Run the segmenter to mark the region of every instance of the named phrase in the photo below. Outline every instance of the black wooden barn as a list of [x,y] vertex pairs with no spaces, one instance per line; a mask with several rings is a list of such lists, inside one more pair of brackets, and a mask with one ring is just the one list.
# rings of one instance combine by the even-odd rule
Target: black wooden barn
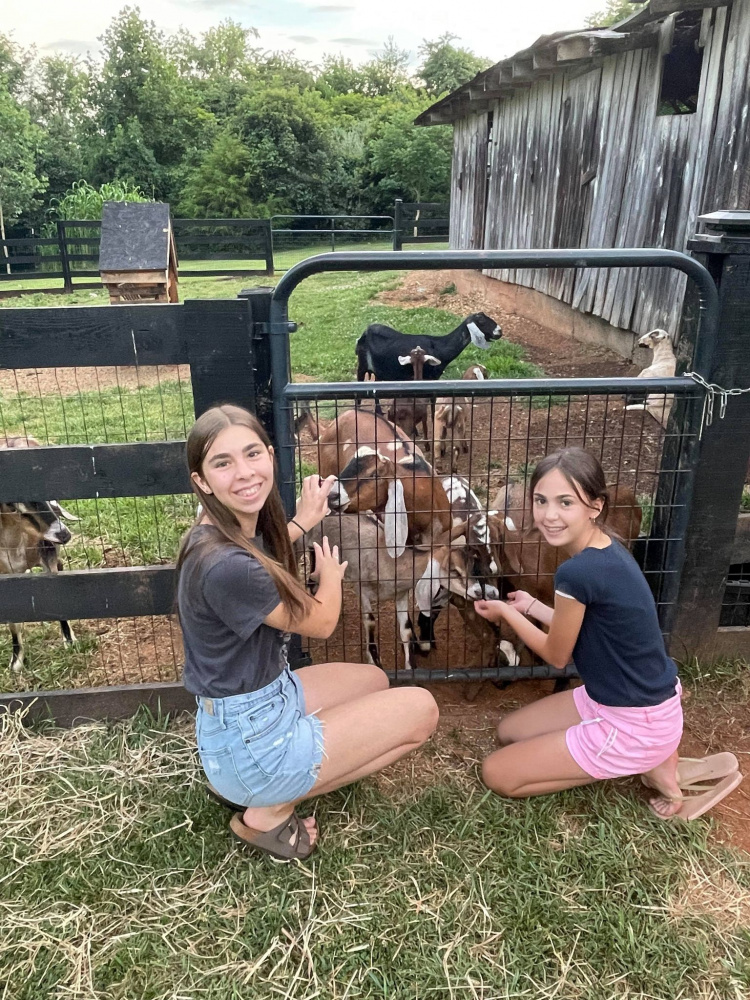
[[[454,124],[450,235],[452,249],[587,247],[657,247],[684,250],[700,215],[719,209],[750,209],[750,0],[655,0],[613,27],[542,36],[531,47],[502,60],[426,110],[416,121],[421,125]],[[485,271],[489,277],[538,290],[536,295],[514,287],[513,293],[527,295],[526,309],[539,316],[543,293],[571,306],[574,322],[583,322],[582,314],[638,334],[661,325],[676,333],[686,279],[676,273],[609,270],[511,272]],[[614,345],[627,354],[634,338],[622,334]],[[566,308],[548,300],[553,315]]]

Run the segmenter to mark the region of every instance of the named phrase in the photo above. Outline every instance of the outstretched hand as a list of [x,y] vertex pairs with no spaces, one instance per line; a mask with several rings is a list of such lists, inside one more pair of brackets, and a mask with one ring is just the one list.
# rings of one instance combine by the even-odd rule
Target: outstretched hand
[[504,620],[504,611],[507,606],[504,601],[496,600],[478,600],[474,602],[473,607],[479,615],[491,622],[498,624]]
[[316,474],[303,478],[302,491],[297,501],[294,519],[305,532],[309,531],[323,519],[329,512],[328,497],[336,478],[332,475],[323,480]]
[[315,558],[315,568],[310,575],[311,579],[322,582],[324,576],[338,576],[338,580],[343,580],[349,561],[340,562],[338,546],[331,548],[329,539],[323,535],[322,544],[313,543]]

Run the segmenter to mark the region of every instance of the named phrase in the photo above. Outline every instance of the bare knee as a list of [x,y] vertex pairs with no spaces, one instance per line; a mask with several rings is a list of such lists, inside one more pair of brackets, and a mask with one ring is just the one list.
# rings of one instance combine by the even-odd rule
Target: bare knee
[[497,730],[497,738],[501,745],[505,746],[518,741],[519,737],[517,730],[513,722],[513,712],[505,717],[498,723]]
[[385,690],[389,688],[389,681],[387,676],[381,668],[372,664],[357,664],[357,670],[361,672],[363,686],[368,693],[372,693]]
[[424,688],[415,688],[400,689],[399,694],[407,700],[410,717],[413,723],[411,734],[413,742],[422,744],[432,735],[437,726],[439,718],[439,708],[432,694]]
[[482,765],[481,778],[484,785],[496,794],[505,797],[515,798],[524,796],[519,795],[519,785],[503,766],[494,754],[484,760]]

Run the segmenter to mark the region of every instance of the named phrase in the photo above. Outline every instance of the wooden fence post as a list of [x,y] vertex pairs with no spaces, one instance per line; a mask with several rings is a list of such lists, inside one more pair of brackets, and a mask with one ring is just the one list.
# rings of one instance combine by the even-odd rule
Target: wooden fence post
[[396,197],[394,208],[394,218],[393,251],[401,251],[403,248],[401,231],[403,223],[403,199]]
[[[717,635],[750,451],[750,394],[730,397],[724,418],[720,420],[720,400],[716,398],[712,425],[704,427],[695,475],[689,521],[685,541],[685,557],[671,632],[671,652],[680,658],[695,656],[707,659],[735,651],[737,655],[750,653],[750,629],[725,630],[735,633],[721,647]],[[710,232],[696,235],[689,243],[689,249],[711,272],[719,286],[720,308],[719,324],[709,381],[728,389],[750,387],[750,352],[746,335],[750,325],[750,211],[714,212],[699,219]],[[733,644],[744,640],[744,651]]]
[[265,242],[265,248],[266,276],[274,276],[274,258],[273,241],[271,219],[263,220],[263,230]]
[[64,292],[70,294],[73,290],[71,269],[68,254],[66,229],[64,221],[57,221],[57,231],[60,250],[60,255],[64,284]]
[[230,403],[244,407],[254,412],[256,403],[252,313],[250,304],[244,299],[223,300],[188,300],[180,308],[184,309],[185,334],[188,347],[195,414],[196,418],[212,406],[222,403]]

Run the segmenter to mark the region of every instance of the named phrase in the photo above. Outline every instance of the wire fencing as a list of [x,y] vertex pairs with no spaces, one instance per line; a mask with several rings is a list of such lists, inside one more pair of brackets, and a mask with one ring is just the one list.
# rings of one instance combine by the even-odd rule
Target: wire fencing
[[[540,663],[512,634],[493,628],[472,609],[476,598],[505,596],[515,589],[526,590],[545,603],[553,604],[553,579],[561,555],[535,532],[527,485],[538,459],[569,444],[590,449],[602,462],[612,497],[608,525],[638,559],[654,592],[661,620],[667,621],[675,592],[663,585],[671,570],[666,557],[670,542],[678,541],[675,516],[682,507],[678,488],[666,499],[659,492],[659,475],[686,476],[686,457],[697,435],[670,425],[666,433],[643,411],[627,412],[622,392],[585,393],[503,390],[478,396],[477,382],[465,381],[466,389],[443,397],[403,396],[356,402],[344,392],[325,400],[305,399],[294,402],[297,485],[308,474],[338,475],[332,502],[333,514],[308,538],[302,566],[307,580],[311,569],[310,545],[322,532],[339,545],[348,564],[342,617],[332,638],[307,644],[313,660],[370,660],[381,665],[395,682],[498,678],[558,675]],[[698,388],[685,394],[686,403],[702,398]],[[675,465],[663,466],[665,447]],[[657,522],[657,537],[648,537]],[[399,501],[404,511],[399,524]]]
[[[0,448],[16,438],[47,445],[110,444],[183,440],[194,418],[189,365],[9,369],[0,370]],[[10,630],[0,625],[0,688],[6,691],[90,687],[178,679],[182,658],[180,630],[172,616],[152,616],[71,621],[76,642],[65,646],[56,623],[27,623],[23,628],[23,668],[11,670],[12,647]],[[180,538],[195,516],[192,496],[179,494],[72,499],[44,496],[32,482],[21,501],[61,500],[65,510],[78,520],[65,521],[72,538],[59,548],[63,571],[167,565],[173,563]],[[0,529],[0,560],[9,558],[12,533]],[[13,522],[7,503],[1,506],[2,528],[10,529]]]

